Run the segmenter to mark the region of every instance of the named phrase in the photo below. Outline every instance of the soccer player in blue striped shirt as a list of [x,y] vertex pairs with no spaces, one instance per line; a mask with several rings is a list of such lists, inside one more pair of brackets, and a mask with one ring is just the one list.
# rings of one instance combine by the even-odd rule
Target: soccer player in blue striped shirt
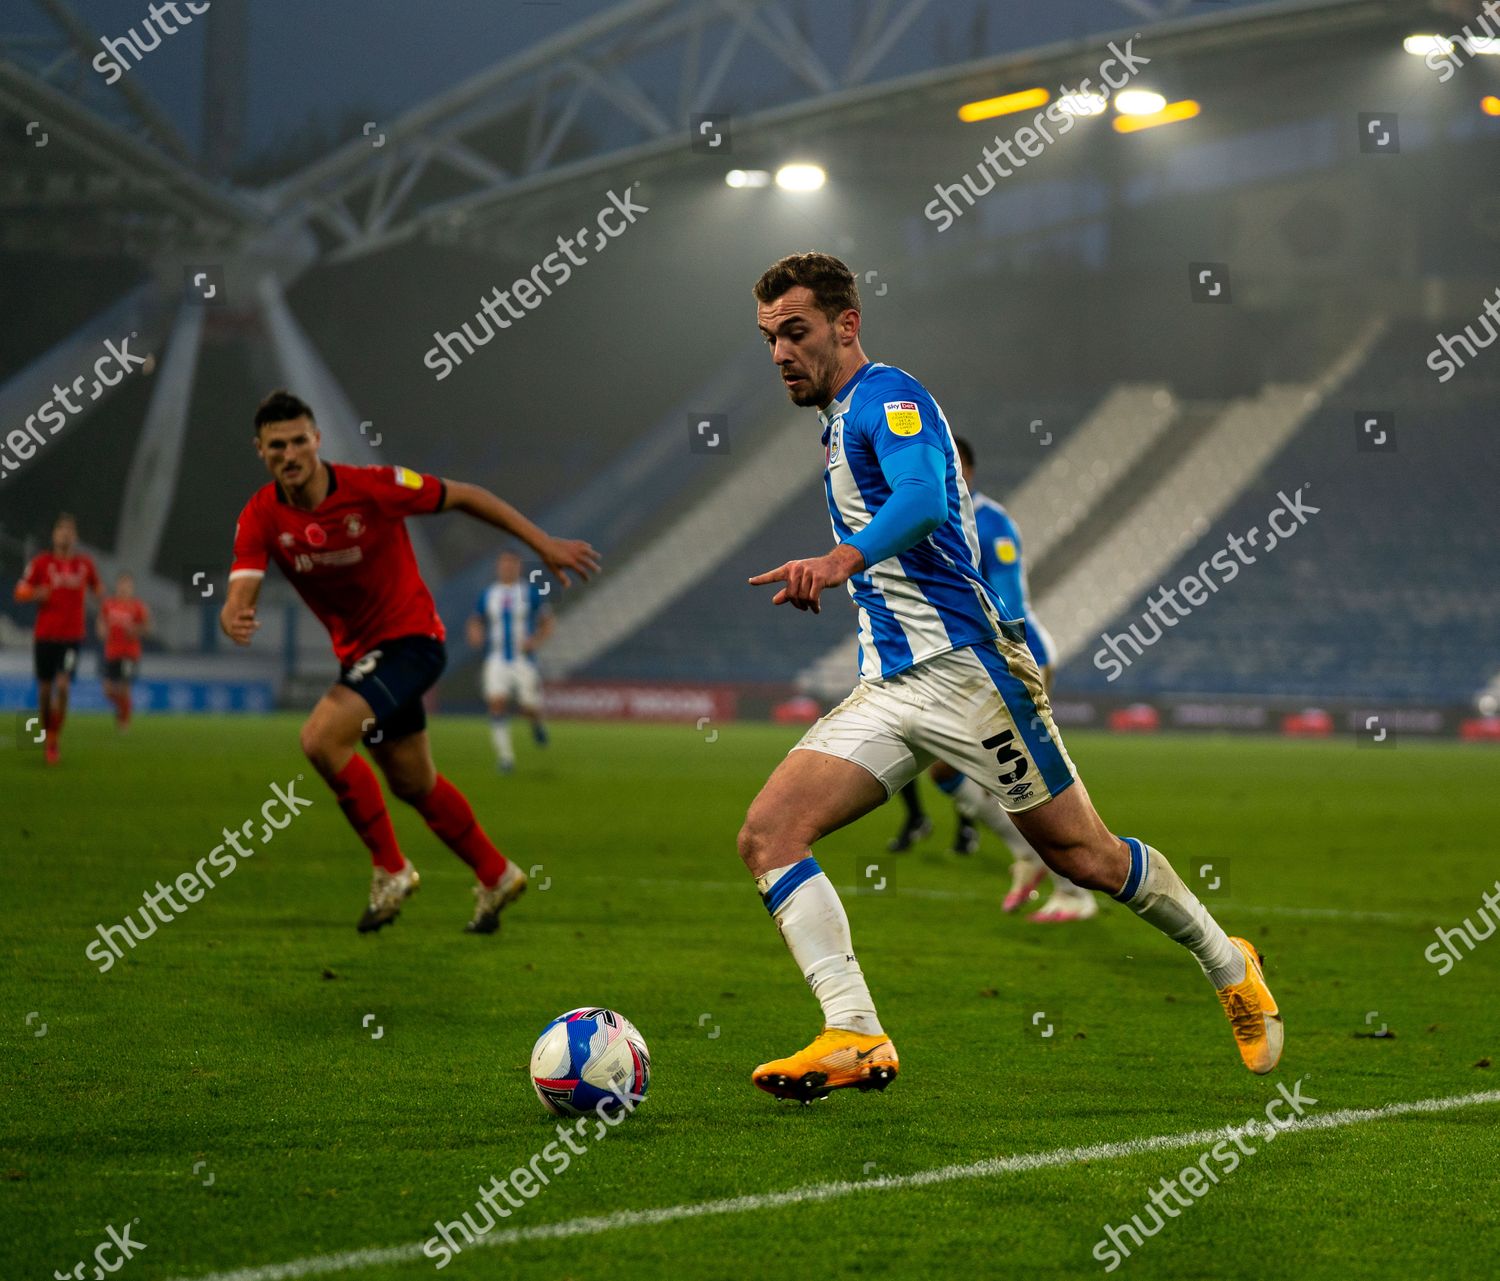
[[838,259],[817,253],[789,255],[767,270],[754,287],[759,329],[792,403],[818,409],[825,455],[824,484],[836,546],[823,555],[793,560],[749,580],[753,585],[780,584],[772,602],[819,613],[822,591],[846,585],[859,610],[860,683],[850,697],[814,725],[772,775],[750,806],[738,840],[739,853],[823,1013],[823,1030],[805,1049],[754,1069],[754,1085],[781,1098],[811,1099],[837,1088],[884,1089],[900,1066],[862,974],[839,895],[810,852],[812,843],[876,808],[932,760],[944,759],[995,795],[1048,866],[1087,888],[1103,890],[1192,952],[1219,995],[1246,1067],[1269,1073],[1281,1056],[1282,1021],[1251,943],[1227,935],[1160,853],[1137,838],[1115,836],[1097,814],[1063,746],[1020,622],[1004,617],[996,594],[981,573],[974,515],[946,417],[923,386],[902,370],[867,360],[861,345],[861,306],[855,278]]
[[491,736],[500,772],[512,773],[515,763],[510,727],[510,708],[513,703],[531,723],[534,742],[545,747],[549,738],[542,717],[542,686],[534,655],[552,633],[556,621],[545,599],[545,590],[534,582],[522,581],[520,556],[509,551],[500,553],[496,567],[497,579],[482,591],[469,622],[468,637],[471,646],[487,648],[480,682],[491,722]]

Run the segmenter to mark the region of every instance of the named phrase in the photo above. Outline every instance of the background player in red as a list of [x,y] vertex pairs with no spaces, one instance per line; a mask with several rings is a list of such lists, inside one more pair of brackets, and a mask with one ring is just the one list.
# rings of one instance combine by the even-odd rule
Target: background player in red
[[40,718],[45,729],[45,756],[48,764],[58,763],[60,734],[68,706],[71,677],[77,665],[78,651],[85,637],[85,592],[92,592],[97,602],[101,593],[100,580],[93,559],[77,550],[78,529],[73,515],[61,513],[53,526],[51,551],[36,554],[14,592],[16,601],[39,603],[34,632],[34,656]]
[[370,902],[358,925],[360,932],[375,930],[397,917],[404,901],[419,885],[419,876],[398,846],[378,780],[356,749],[362,738],[394,794],[414,807],[438,837],[475,870],[477,904],[467,931],[488,934],[498,929],[500,911],[523,892],[527,878],[520,867],[507,861],[484,833],[462,793],[435,771],[422,700],[446,666],[445,629],[418,569],[404,521],[409,516],[458,510],[518,537],[535,551],[550,573],[570,587],[569,569],[586,579],[600,564],[587,542],[551,538],[512,506],[480,487],[394,467],[329,464],[319,458],[320,434],[309,406],[282,390],[263,401],[255,416],[255,448],[274,480],[255,494],[239,516],[229,588],[219,622],[237,644],[248,645],[258,627],[254,607],[266,568],[273,559],[328,631],[343,674],[314,707],[301,732],[302,750],[334,792],[347,819],[371,851],[374,866]]
[[121,733],[128,728],[132,712],[132,685],[136,677],[142,652],[141,642],[150,625],[150,613],[145,603],[135,596],[133,575],[122,573],[117,578],[114,594],[102,602],[96,622],[97,633],[104,646],[104,693],[116,709],[117,727]]

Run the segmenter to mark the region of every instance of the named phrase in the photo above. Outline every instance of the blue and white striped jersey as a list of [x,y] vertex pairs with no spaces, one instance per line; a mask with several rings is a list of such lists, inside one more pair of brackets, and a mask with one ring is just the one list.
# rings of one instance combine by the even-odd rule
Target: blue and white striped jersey
[[950,426],[934,399],[914,378],[897,368],[873,362],[862,367],[819,415],[826,449],[825,488],[835,537],[842,543],[866,527],[892,494],[881,461],[904,449],[940,450],[946,486],[947,519],[911,549],[870,566],[850,579],[847,587],[859,610],[860,675],[863,680],[882,680],[950,650],[995,638],[1003,608],[979,569],[979,545],[971,500],[961,476]]
[[1053,660],[1049,635],[1033,614],[1024,564],[1020,531],[1011,516],[1001,504],[983,494],[973,493],[971,497],[980,547],[980,571],[999,597],[1006,619],[1022,619],[1026,627],[1027,642],[1039,667],[1049,666]]
[[528,657],[522,647],[525,641],[534,634],[544,610],[548,608],[536,584],[522,581],[511,584],[493,583],[482,592],[476,605],[476,612],[484,622],[487,640],[487,653],[507,661]]

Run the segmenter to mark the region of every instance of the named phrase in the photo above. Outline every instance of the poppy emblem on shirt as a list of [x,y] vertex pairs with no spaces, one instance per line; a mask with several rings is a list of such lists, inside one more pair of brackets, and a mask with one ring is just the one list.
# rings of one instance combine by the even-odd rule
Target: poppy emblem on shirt
[[327,543],[327,533],[320,524],[310,523],[304,531],[304,539],[310,546],[321,547]]

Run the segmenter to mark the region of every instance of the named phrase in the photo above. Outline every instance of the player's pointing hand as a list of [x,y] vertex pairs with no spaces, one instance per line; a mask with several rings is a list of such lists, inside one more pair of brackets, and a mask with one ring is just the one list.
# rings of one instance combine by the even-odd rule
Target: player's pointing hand
[[822,557],[790,561],[775,569],[750,578],[749,585],[786,584],[772,599],[773,606],[790,602],[800,610],[821,613],[820,595],[823,590],[839,586],[864,566],[863,558],[857,550],[844,543]]
[[586,541],[566,539],[549,538],[537,550],[547,570],[561,581],[564,587],[571,587],[571,579],[566,571],[570,569],[586,582],[592,574],[599,572],[601,563],[598,552]]

